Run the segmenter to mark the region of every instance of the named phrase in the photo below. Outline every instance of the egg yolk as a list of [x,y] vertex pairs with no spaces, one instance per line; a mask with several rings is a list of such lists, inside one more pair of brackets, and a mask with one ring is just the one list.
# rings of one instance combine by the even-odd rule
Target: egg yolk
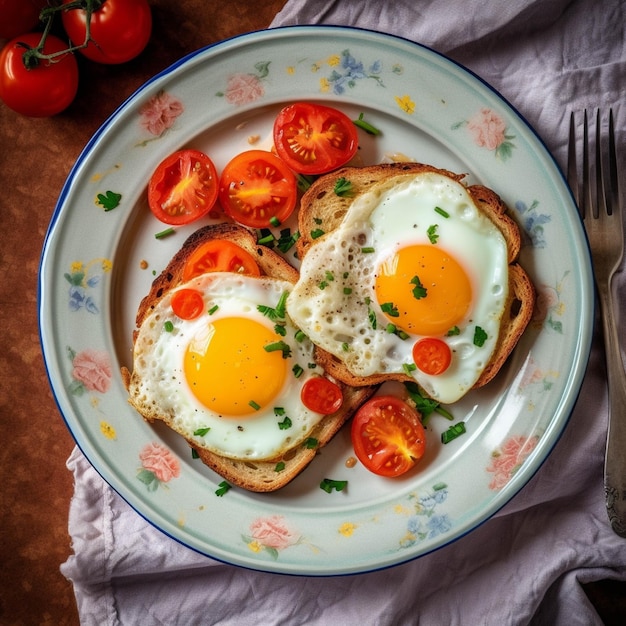
[[207,325],[205,331],[191,341],[185,353],[184,366],[186,380],[198,400],[208,408],[225,417],[238,417],[250,414],[270,404],[281,390],[287,374],[287,363],[280,350],[268,352],[265,347],[281,339],[273,330],[253,320],[234,317],[218,319]]
[[400,249],[380,266],[375,285],[377,299],[386,315],[395,326],[410,334],[431,336],[444,335],[452,328],[461,322],[470,308],[472,299],[471,281],[462,267],[453,256],[439,246],[426,244],[409,246]]

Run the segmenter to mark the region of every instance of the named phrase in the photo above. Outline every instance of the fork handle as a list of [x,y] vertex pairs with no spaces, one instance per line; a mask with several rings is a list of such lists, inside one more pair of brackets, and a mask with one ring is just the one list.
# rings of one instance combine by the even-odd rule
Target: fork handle
[[599,289],[600,305],[602,316],[606,355],[608,394],[608,424],[604,476],[604,482],[607,512],[611,526],[618,535],[626,538],[626,376],[621,355],[610,284],[608,280],[608,284]]

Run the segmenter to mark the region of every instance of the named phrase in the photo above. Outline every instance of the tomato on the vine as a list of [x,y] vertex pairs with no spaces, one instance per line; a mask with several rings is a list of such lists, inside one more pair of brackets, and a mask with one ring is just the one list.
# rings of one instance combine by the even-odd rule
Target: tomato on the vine
[[182,281],[187,282],[193,278],[208,272],[231,272],[256,276],[260,276],[260,270],[253,256],[234,242],[226,239],[212,239],[199,246],[189,256],[183,269]]
[[[91,14],[90,27],[90,36],[92,40],[86,47],[80,49],[81,54],[93,61],[108,64],[117,64],[126,62],[134,58],[142,52],[150,39],[152,28],[152,16],[150,6],[147,0],[107,0]],[[61,11],[63,26],[74,46],[78,46],[84,43],[87,29],[87,13],[84,9],[73,8]],[[64,6],[75,0],[63,0]]]
[[294,210],[297,198],[297,185],[295,176],[283,161],[270,152],[259,150],[249,150],[235,156],[225,167],[220,178],[219,191],[220,202],[226,214],[239,223],[255,228],[261,228],[284,222]]
[[340,387],[332,381],[322,376],[316,376],[306,381],[303,386],[301,392],[301,398],[302,402],[309,410],[326,415],[331,414],[339,410],[343,403],[343,393]]
[[[41,33],[28,33],[17,37],[7,43],[0,53],[0,98],[8,107],[25,116],[38,117],[46,117],[54,115],[68,107],[77,93],[79,77],[78,65],[72,53],[63,54],[51,60],[41,59],[33,69],[27,69],[22,58],[27,47],[35,48],[39,45]],[[43,54],[53,54],[67,49],[66,43],[54,35],[48,35],[43,48]]]
[[414,408],[394,395],[375,396],[362,405],[354,416],[351,431],[351,437],[355,453],[360,462],[369,470],[378,475],[389,477],[402,475],[412,468],[425,453],[425,431],[418,413]]
[[311,103],[301,102],[284,107],[278,115],[274,123],[273,132],[274,145],[279,156],[296,172],[307,175],[314,175],[326,173],[344,165],[355,155],[358,148],[358,137],[355,125],[344,113],[333,108]]
[[182,225],[193,221],[207,214],[216,202],[218,191],[218,178],[216,169],[211,159],[204,153],[194,149],[182,149],[168,156],[158,165],[149,182],[148,191],[148,203],[153,214],[162,222],[173,225]]
[[0,0],[0,39],[10,40],[18,36],[31,31],[36,27],[39,21],[39,15],[41,11],[47,4],[47,0]]

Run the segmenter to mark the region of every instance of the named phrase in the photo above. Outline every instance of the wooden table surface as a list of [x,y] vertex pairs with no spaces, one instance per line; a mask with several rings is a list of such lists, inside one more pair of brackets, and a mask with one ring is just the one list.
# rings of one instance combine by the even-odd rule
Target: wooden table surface
[[77,156],[97,128],[132,93],[147,80],[189,52],[234,35],[266,28],[286,0],[254,2],[247,0],[150,0],[153,14],[153,35],[143,54],[126,64],[115,66],[98,65],[80,60],[80,83],[78,96],[68,110],[48,120],[22,117],[0,103],[0,266],[3,278],[0,282],[0,430],[1,505],[0,510],[0,623],[4,625],[53,624],[57,626],[79,624],[72,586],[58,569],[71,553],[68,531],[68,508],[73,489],[72,476],[64,465],[75,444],[58,411],[47,380],[39,342],[37,312],[37,283],[39,260],[43,241],[59,192]]
[[[40,254],[47,227],[59,192],[77,156],[97,128],[132,93],[148,79],[191,51],[235,35],[267,27],[286,0],[255,2],[248,0],[150,0],[153,13],[153,34],[145,52],[125,65],[105,66],[79,60],[81,75],[78,96],[70,108],[56,117],[45,119],[24,118],[0,104],[0,268],[3,277],[0,283],[0,461],[1,475],[0,518],[0,623],[4,625],[75,625],[78,619],[72,587],[58,569],[71,553],[68,531],[68,508],[73,489],[72,478],[64,463],[75,445],[58,411],[48,385],[39,342],[37,312],[37,280]],[[619,614],[626,609],[623,584],[607,582],[588,586],[586,590],[605,617],[606,624],[618,623]]]

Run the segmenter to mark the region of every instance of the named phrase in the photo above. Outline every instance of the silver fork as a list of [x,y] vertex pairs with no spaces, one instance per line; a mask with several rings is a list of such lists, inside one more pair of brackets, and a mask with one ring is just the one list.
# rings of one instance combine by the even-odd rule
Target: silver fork
[[[603,152],[601,112],[598,108],[595,123],[595,157],[591,160],[588,116],[585,109],[583,116],[582,185],[578,183],[576,159],[576,138],[574,112],[570,118],[570,127],[568,161],[568,181],[577,202],[588,238],[602,319],[606,358],[609,407],[609,422],[605,458],[604,479],[607,513],[613,530],[622,537],[626,537],[626,376],[621,356],[618,338],[612,288],[612,279],[622,260],[624,249],[624,232],[621,213],[623,209],[618,187],[617,160],[615,142],[613,112],[609,111],[607,146]],[[603,166],[603,160],[607,166],[607,172]]]

